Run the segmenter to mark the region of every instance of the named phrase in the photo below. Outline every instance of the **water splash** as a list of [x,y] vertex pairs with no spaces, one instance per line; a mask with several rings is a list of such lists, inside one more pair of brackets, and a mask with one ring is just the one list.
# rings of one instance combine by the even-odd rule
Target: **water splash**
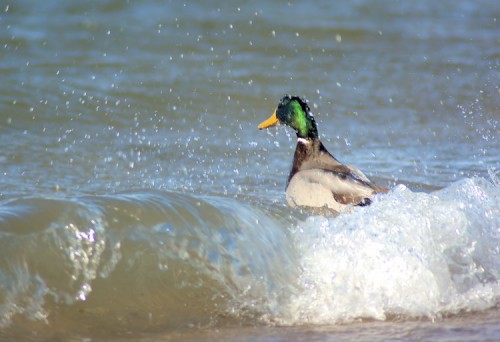
[[389,317],[428,317],[432,319],[448,314],[462,311],[483,310],[495,306],[500,298],[500,248],[500,204],[498,187],[482,179],[467,179],[432,194],[415,193],[403,186],[396,187],[391,193],[381,196],[368,208],[357,208],[353,213],[341,215],[335,219],[312,217],[299,224],[294,232],[294,238],[301,257],[302,276],[300,280],[304,291],[292,298],[285,311],[276,316],[285,324],[309,323],[324,324],[349,321],[360,318],[385,319]]

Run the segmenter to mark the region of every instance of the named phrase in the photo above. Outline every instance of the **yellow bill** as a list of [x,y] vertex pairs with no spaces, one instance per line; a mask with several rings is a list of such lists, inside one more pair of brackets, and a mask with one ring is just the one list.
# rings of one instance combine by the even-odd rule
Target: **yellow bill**
[[273,114],[269,118],[258,125],[258,129],[262,129],[274,126],[278,124],[279,122],[279,121],[276,114],[276,109]]

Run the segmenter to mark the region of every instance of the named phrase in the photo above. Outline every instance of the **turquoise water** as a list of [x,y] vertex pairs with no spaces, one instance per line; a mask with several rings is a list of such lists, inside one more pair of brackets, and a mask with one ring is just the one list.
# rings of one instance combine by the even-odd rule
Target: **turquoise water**
[[[405,332],[395,336],[439,340],[466,338],[478,340],[499,336],[498,309],[500,269],[499,144],[499,7],[495,1],[358,2],[348,2],[211,2],[198,4],[157,1],[130,2],[110,1],[85,3],[20,1],[0,3],[0,336],[6,339],[118,339],[124,337],[151,339],[234,340],[234,327],[242,326],[240,340],[307,339],[312,330],[317,340],[388,339],[387,330]],[[372,179],[393,191],[377,198],[372,206],[333,218],[314,216],[285,207],[284,189],[295,146],[295,135],[283,127],[259,132],[256,125],[269,116],[284,93],[305,96],[314,112],[323,144],[341,161],[358,167]]]

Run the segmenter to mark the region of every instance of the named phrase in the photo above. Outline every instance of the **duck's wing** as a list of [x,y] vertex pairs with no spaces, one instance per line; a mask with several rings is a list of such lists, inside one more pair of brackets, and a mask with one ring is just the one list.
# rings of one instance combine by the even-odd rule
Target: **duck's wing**
[[303,142],[299,140],[295,153],[293,166],[288,179],[287,188],[287,196],[295,205],[302,206],[321,207],[325,205],[339,212],[345,205],[365,205],[370,204],[370,199],[375,193],[388,191],[385,188],[378,186],[373,183],[359,170],[341,163],[329,153],[319,140],[308,142]]
[[341,163],[330,153],[328,151],[320,141],[319,143],[319,152],[314,156],[310,156],[304,160],[299,170],[315,169],[319,169],[332,172],[334,175],[338,175],[348,183],[358,184],[371,189],[376,193],[383,192],[387,192],[389,189],[375,184],[360,170],[352,166],[346,165]]
[[374,183],[361,171],[353,166],[345,165],[350,171],[353,177],[363,182],[375,191],[375,193],[385,193],[389,191],[389,188],[378,185]]
[[323,193],[329,193],[336,202],[346,205],[366,205],[370,203],[369,199],[377,192],[374,188],[372,183],[364,181],[351,172],[344,164],[343,167],[338,168],[337,170],[313,169],[302,170],[296,173],[293,178],[291,183],[293,183],[295,188],[295,193],[297,193],[297,185],[300,185],[304,192],[308,192],[313,188],[321,188]]

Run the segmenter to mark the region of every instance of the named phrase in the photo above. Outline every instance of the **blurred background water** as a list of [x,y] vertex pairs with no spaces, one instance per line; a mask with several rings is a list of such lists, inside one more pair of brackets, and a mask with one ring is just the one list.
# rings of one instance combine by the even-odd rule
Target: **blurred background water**
[[[484,338],[498,332],[498,308],[500,269],[499,147],[500,11],[497,1],[315,1],[253,1],[188,3],[173,1],[19,1],[0,1],[0,325],[6,338],[28,332],[29,337],[68,336],[90,338],[143,331],[169,333],[200,326],[225,327],[235,324],[328,325],[367,318],[380,320],[455,317],[464,312],[486,312]],[[315,113],[324,145],[341,161],[358,167],[377,182],[396,189],[371,207],[336,219],[311,217],[285,207],[283,192],[295,145],[295,135],[283,127],[265,132],[256,130],[257,124],[270,115],[284,93],[306,96]],[[436,338],[455,338],[451,327]],[[262,338],[251,329],[244,338]],[[385,337],[377,331],[368,340]],[[394,268],[403,278],[393,277]],[[365,254],[356,254],[361,244]]]

